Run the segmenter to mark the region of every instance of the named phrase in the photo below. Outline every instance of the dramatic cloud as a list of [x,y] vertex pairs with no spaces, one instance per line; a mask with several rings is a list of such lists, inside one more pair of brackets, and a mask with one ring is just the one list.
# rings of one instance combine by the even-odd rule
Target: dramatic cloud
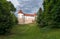
[[17,10],[21,9],[22,10],[26,13],[33,13],[37,12],[40,7],[44,8],[43,7],[42,5],[43,1],[44,0],[9,0],[7,1],[11,1],[17,9]]
[[20,5],[19,4],[19,8],[23,10],[25,13],[32,13],[37,12],[40,7],[42,7],[43,0],[18,0]]

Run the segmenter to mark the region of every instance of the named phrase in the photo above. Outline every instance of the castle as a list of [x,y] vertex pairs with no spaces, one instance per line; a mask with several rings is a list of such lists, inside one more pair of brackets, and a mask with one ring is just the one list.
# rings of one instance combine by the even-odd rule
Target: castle
[[18,24],[25,24],[34,23],[35,22],[36,14],[37,13],[31,14],[26,14],[22,12],[24,11],[20,10],[18,12]]

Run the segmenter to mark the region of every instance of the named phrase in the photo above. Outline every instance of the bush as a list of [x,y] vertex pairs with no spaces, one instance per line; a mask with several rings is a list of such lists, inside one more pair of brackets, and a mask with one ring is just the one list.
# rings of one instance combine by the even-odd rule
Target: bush
[[[12,6],[11,2],[9,2],[1,0],[0,3],[0,34],[5,34],[10,33],[11,29],[13,28],[16,23],[17,25],[17,20],[14,14],[9,11],[11,11],[11,7],[9,6]],[[13,7],[14,12],[15,10],[14,5]]]

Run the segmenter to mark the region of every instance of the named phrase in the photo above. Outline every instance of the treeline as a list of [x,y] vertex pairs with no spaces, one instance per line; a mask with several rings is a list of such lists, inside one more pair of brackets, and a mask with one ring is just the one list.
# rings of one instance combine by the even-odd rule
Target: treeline
[[41,28],[47,27],[48,28],[60,28],[60,0],[44,0],[43,7],[44,7],[44,11],[42,11],[41,7],[38,12],[37,21],[38,26]]
[[11,2],[7,2],[6,0],[0,0],[0,34],[5,34],[10,33],[10,32],[12,28],[12,26],[13,28],[16,23],[17,25],[17,19],[13,13],[13,11],[14,13],[16,9],[14,7]]

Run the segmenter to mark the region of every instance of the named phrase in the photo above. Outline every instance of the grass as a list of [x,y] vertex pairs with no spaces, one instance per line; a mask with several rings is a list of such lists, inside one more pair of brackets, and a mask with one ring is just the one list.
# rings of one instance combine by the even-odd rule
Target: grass
[[47,30],[43,31],[45,30],[41,30],[34,24],[28,24],[26,25],[18,25],[14,27],[12,31],[13,33],[11,35],[5,36],[0,36],[0,39],[60,39],[60,29],[55,29],[49,30],[45,31]]

